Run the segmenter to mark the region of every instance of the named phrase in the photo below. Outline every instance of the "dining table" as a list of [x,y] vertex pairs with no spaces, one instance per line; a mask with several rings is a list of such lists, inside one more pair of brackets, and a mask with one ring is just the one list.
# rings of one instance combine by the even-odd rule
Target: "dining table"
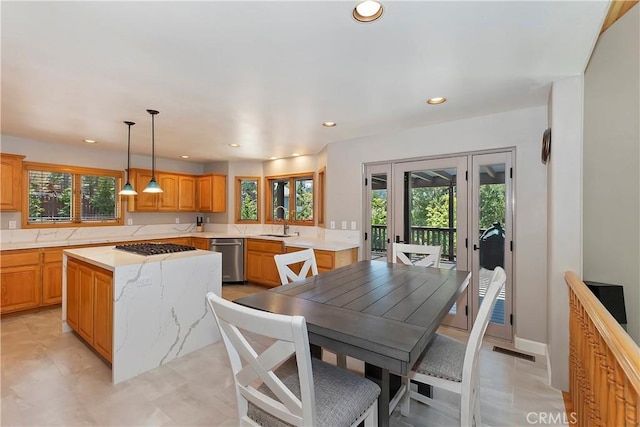
[[400,376],[406,376],[420,355],[425,349],[455,302],[468,285],[471,275],[469,271],[398,264],[374,260],[363,260],[352,264],[235,300],[235,302],[248,307],[279,314],[305,316],[310,343],[313,348],[324,348],[365,362],[365,376],[378,383],[381,388],[378,404],[378,422],[380,426],[389,426],[390,411],[398,402],[403,391],[400,382]]

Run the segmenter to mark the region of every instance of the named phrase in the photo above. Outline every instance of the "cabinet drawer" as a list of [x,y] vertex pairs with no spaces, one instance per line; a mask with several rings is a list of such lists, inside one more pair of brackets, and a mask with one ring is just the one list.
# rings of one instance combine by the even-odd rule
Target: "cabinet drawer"
[[27,250],[5,251],[1,251],[1,265],[4,267],[26,265],[32,265],[40,263],[40,257],[39,250]]
[[44,261],[45,263],[54,262],[62,262],[63,257],[62,250],[63,249],[46,249],[43,251],[44,255]]
[[319,269],[324,268],[330,270],[334,268],[334,253],[321,250],[314,250],[317,265]]
[[247,250],[251,251],[266,252],[277,254],[284,252],[283,243],[279,241],[275,241],[256,239],[247,239],[246,242],[247,246]]

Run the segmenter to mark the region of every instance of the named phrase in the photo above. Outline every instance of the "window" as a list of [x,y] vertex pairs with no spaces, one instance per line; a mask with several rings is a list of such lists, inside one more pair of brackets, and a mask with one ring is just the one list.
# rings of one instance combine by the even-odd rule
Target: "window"
[[266,210],[267,214],[266,218],[267,222],[273,222],[277,219],[286,218],[289,224],[300,225],[314,225],[314,179],[312,171],[311,173],[272,177],[266,177],[267,189],[267,206]]
[[25,163],[25,177],[27,196],[27,213],[23,212],[23,228],[31,227],[97,225],[123,225],[122,209],[118,192],[122,184],[122,172],[98,169],[81,168],[47,164],[33,163]]
[[317,208],[318,226],[324,226],[325,220],[325,199],[326,177],[326,168],[324,167],[318,171],[318,195]]
[[236,223],[260,223],[260,209],[261,205],[260,200],[260,177],[236,177],[235,193],[236,197],[235,207],[236,217]]

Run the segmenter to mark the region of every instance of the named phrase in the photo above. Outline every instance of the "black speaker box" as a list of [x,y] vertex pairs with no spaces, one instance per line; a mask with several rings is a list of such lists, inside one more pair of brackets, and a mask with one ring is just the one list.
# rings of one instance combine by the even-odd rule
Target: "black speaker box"
[[605,307],[620,324],[626,325],[627,321],[624,298],[623,287],[619,285],[602,283],[590,281],[583,281]]

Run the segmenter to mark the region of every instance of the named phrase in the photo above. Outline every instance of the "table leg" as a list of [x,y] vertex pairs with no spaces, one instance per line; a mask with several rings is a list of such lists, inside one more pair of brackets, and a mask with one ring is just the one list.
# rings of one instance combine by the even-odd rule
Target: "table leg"
[[378,425],[382,427],[389,427],[389,407],[392,396],[394,396],[401,387],[401,378],[394,374],[390,374],[389,370],[385,369],[365,363],[365,377],[377,383],[381,387],[381,392],[378,401]]

